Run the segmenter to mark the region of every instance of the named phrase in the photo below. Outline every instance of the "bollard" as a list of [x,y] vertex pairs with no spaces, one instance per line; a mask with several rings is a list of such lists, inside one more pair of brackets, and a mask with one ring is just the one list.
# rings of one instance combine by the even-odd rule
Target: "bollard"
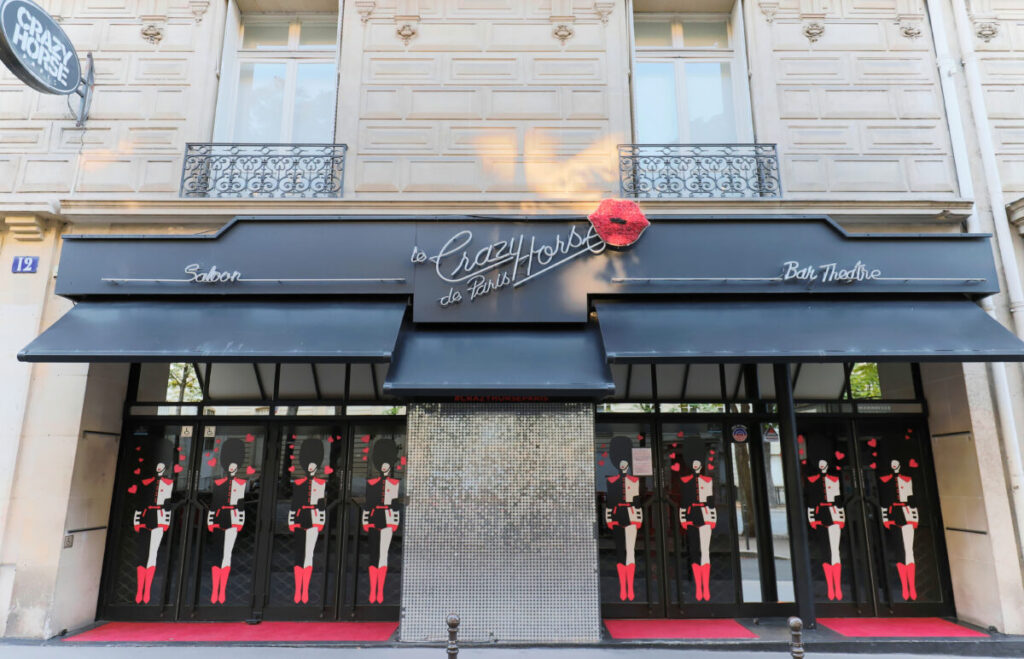
[[456,614],[453,613],[447,617],[448,633],[447,656],[450,658],[454,658],[458,656],[459,651],[457,642],[458,630],[460,622],[460,617]]
[[791,633],[790,650],[791,657],[794,659],[802,659],[805,655],[802,639],[803,622],[800,618],[795,616],[788,619],[788,625]]

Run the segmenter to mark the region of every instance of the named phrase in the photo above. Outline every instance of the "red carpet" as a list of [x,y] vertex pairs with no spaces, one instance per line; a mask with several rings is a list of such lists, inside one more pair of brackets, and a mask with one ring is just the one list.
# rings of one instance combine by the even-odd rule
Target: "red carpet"
[[742,625],[731,619],[691,619],[681,620],[659,619],[633,619],[611,620],[606,619],[604,622],[612,638],[619,639],[753,639],[760,638]]
[[398,626],[398,622],[279,622],[267,621],[254,626],[238,622],[223,623],[209,622],[114,622],[105,624],[77,635],[65,638],[64,642],[301,642],[348,641],[381,642],[389,640]]
[[951,638],[956,637],[988,637],[988,635],[939,618],[818,618],[818,623],[825,627],[846,637],[905,638],[926,637],[930,638],[941,637]]

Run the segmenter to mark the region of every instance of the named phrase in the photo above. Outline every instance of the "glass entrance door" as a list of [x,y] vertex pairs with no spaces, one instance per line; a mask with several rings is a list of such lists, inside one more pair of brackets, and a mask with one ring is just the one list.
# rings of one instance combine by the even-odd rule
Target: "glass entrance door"
[[360,423],[330,422],[304,423],[264,420],[254,424],[219,420],[191,423],[134,423],[122,448],[106,563],[100,616],[110,619],[185,619],[218,620],[286,619],[397,619],[401,580],[404,424],[390,422]]
[[798,420],[806,521],[810,527],[812,573],[817,610],[820,615],[945,615],[953,612],[949,572],[943,567],[945,550],[928,441],[922,422],[910,419]]

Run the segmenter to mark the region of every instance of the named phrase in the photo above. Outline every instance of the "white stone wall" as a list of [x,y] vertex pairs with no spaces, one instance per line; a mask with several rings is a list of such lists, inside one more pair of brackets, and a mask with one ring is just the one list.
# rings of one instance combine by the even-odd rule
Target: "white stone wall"
[[[615,146],[629,140],[625,15],[623,2],[604,23],[591,2],[552,2],[543,0],[423,0],[411,3],[418,18],[404,18],[393,2],[380,1],[363,22],[354,11],[347,11],[344,29],[339,113],[340,137],[350,145],[350,190],[359,193],[441,193],[445,195],[528,194],[532,197],[605,196],[618,192]],[[553,34],[559,24],[574,32],[563,41]],[[404,41],[397,31],[407,25],[416,33]]]
[[[779,143],[783,192],[790,196],[821,195],[913,195],[952,196],[958,193],[930,30],[924,18],[922,0],[753,0],[747,2],[747,32],[751,57],[754,116],[758,141]],[[907,6],[918,11],[903,12]],[[911,16],[901,23],[899,16]]]
[[[33,91],[0,65],[0,192],[45,193],[52,196],[82,193],[177,193],[181,172],[181,159],[186,141],[209,141],[223,28],[224,2],[214,0],[198,24],[192,7],[206,4],[180,0],[50,0],[39,3],[60,21],[84,63],[87,52],[95,57],[96,87],[87,129],[77,128],[69,104],[77,110],[79,97],[54,96]],[[152,25],[159,39],[149,42],[142,31]]]

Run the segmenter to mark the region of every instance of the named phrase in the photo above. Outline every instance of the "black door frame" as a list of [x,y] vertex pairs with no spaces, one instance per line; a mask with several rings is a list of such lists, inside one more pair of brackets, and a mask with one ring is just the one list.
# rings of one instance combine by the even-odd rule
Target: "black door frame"
[[[97,619],[134,621],[153,620],[177,621],[198,620],[398,620],[400,604],[369,606],[356,600],[360,512],[351,495],[352,482],[351,463],[354,447],[354,428],[358,425],[405,426],[405,416],[358,415],[312,416],[218,416],[193,414],[180,416],[137,415],[124,418],[107,534],[97,609]],[[197,601],[196,591],[201,575],[196,565],[195,534],[202,525],[202,519],[189,521],[180,519],[186,513],[205,515],[193,499],[199,473],[204,427],[212,424],[223,426],[263,426],[266,433],[263,449],[261,479],[276,472],[280,446],[285,428],[300,426],[322,426],[340,430],[344,438],[342,491],[339,496],[341,537],[334,579],[325,591],[325,606],[314,611],[307,605],[292,607],[267,607],[267,592],[270,553],[272,549],[273,507],[276,497],[276,483],[261,483],[257,520],[256,554],[251,601],[249,607],[202,607],[188,604]],[[193,443],[187,465],[189,475],[186,502],[175,510],[177,519],[164,543],[178,545],[173,571],[169,578],[177,580],[176,599],[161,607],[111,604],[109,597],[116,585],[116,562],[120,544],[128,535],[123,523],[128,503],[123,493],[129,485],[122,461],[129,460],[130,438],[138,425],[192,426]],[[355,545],[350,547],[350,536],[355,536]]]

